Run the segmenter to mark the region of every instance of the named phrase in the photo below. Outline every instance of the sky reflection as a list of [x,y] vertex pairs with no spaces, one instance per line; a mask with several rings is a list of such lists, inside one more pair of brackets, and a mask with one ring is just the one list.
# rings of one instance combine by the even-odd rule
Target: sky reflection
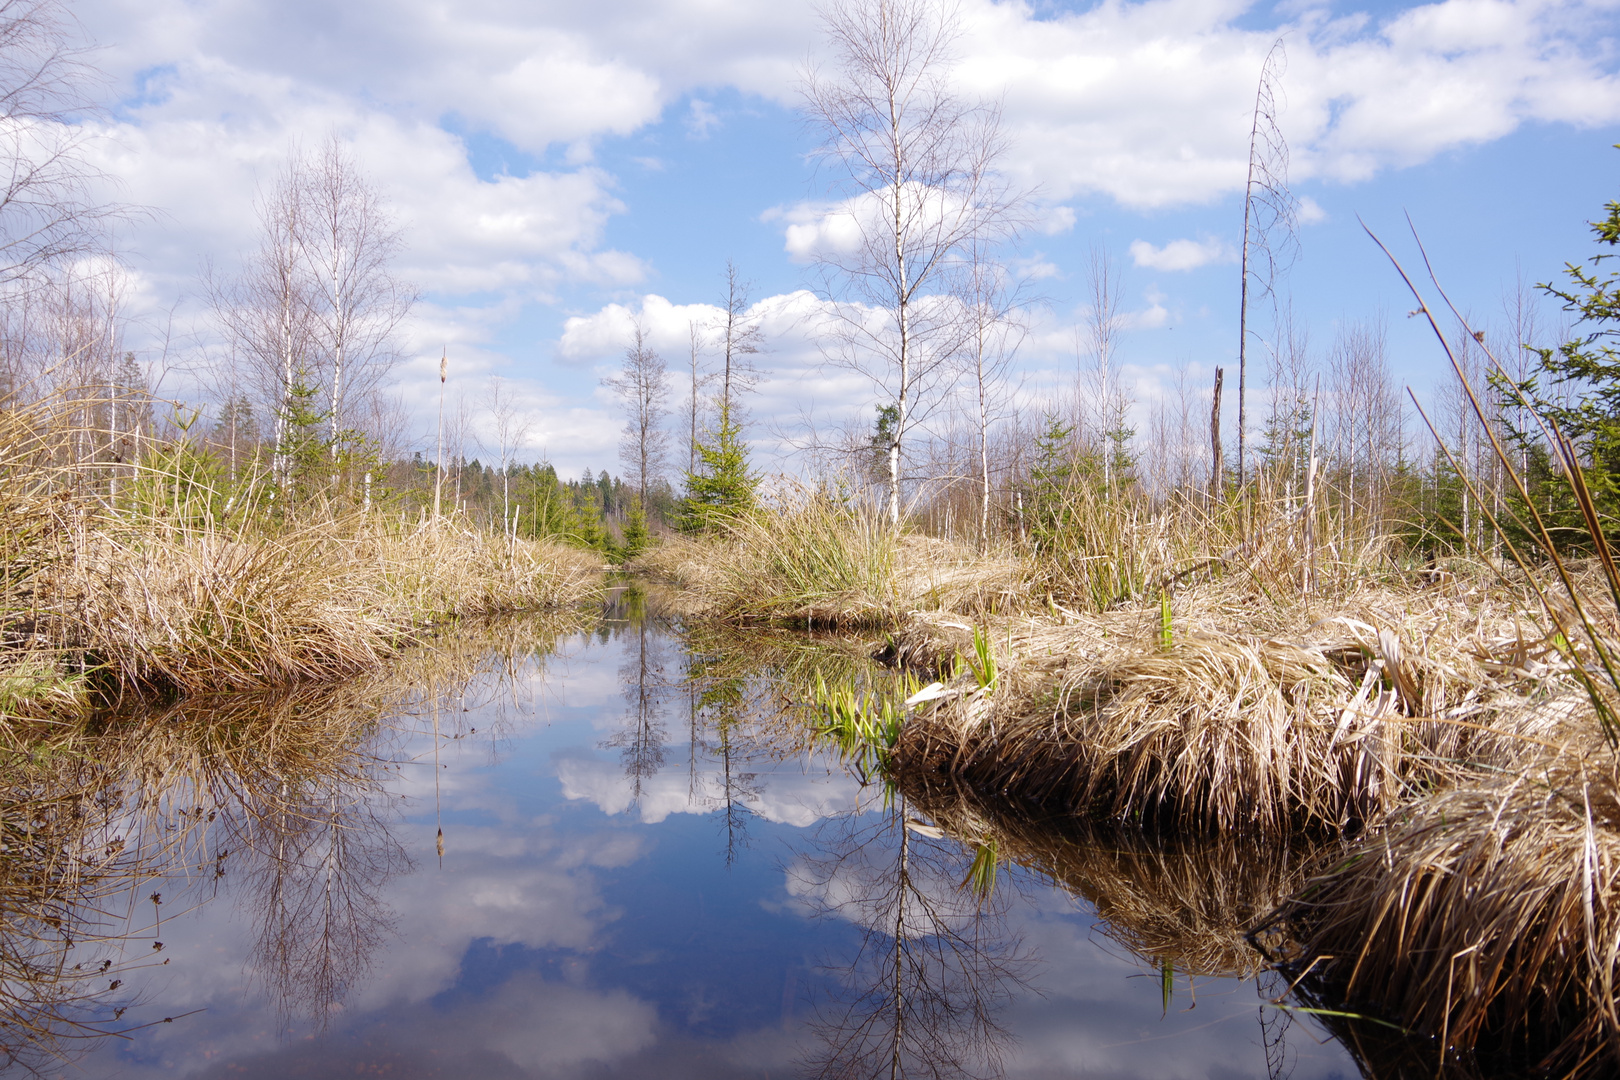
[[[140,970],[123,1024],[157,1023],[45,1070],[47,1075],[98,1077],[757,1077],[885,1075],[898,1040],[904,1074],[1176,1078],[1268,1077],[1255,985],[1233,980],[1178,978],[1167,1010],[1158,969],[1095,930],[1092,908],[1049,880],[1005,867],[992,900],[982,905],[959,887],[974,852],[903,826],[917,812],[902,795],[890,809],[823,756],[792,752],[804,729],[760,664],[720,669],[711,650],[694,660],[671,629],[624,612],[594,632],[567,639],[552,657],[519,656],[443,696],[420,698],[392,734],[377,737],[374,782],[330,789],[331,813],[300,824],[301,853],[212,880],[141,884],[181,898],[159,928],[167,965]],[[1348,1055],[1297,1025],[1285,1040],[1295,1080],[1356,1075]],[[120,944],[128,956],[152,949],[145,937]]]

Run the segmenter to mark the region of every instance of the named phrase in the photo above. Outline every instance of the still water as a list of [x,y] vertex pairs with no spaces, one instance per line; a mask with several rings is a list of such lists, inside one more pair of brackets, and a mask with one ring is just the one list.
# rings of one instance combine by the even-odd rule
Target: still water
[[[13,1071],[68,1077],[624,1077],[954,1076],[1204,1078],[1357,1076],[1358,1065],[1310,1016],[1263,1005],[1279,986],[1219,975],[1247,963],[1199,876],[1197,851],[1129,850],[1097,840],[1032,838],[986,851],[980,812],[864,786],[831,754],[808,745],[801,691],[810,670],[862,664],[854,644],[773,636],[705,639],[621,596],[600,621],[462,641],[459,662],[424,657],[399,686],[264,703],[193,729],[178,712],[146,719],[140,746],[174,740],[98,795],[102,816],[76,857],[104,870],[57,882],[45,917],[10,893],[3,1036],[16,1050]],[[325,717],[341,750],[220,748],[221,731],[261,732],[254,711]],[[163,774],[149,762],[188,756],[186,768]],[[964,884],[977,854],[979,889]]]

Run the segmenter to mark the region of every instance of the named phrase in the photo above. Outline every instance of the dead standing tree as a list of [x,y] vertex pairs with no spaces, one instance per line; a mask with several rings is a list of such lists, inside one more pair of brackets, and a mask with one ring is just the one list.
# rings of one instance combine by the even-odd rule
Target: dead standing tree
[[1278,38],[1266,56],[1258,83],[1249,142],[1249,156],[1245,195],[1241,259],[1237,477],[1240,488],[1246,484],[1247,415],[1246,410],[1246,371],[1249,303],[1252,281],[1258,297],[1274,298],[1277,279],[1291,261],[1297,248],[1297,204],[1288,186],[1288,146],[1278,125],[1278,87],[1287,62],[1283,41]]
[[970,241],[992,241],[1015,231],[1014,210],[1018,203],[994,169],[1004,147],[996,108],[962,101],[953,92],[948,79],[957,29],[954,19],[930,0],[837,0],[821,9],[822,25],[834,58],[832,73],[809,70],[802,85],[803,113],[822,138],[818,156],[834,173],[829,221],[837,221],[838,240],[816,244],[814,255],[823,273],[823,290],[842,329],[828,346],[828,360],[869,377],[892,413],[892,427],[885,433],[890,524],[899,527],[904,440],[925,411],[925,399],[940,379],[962,331],[957,308],[937,294]]

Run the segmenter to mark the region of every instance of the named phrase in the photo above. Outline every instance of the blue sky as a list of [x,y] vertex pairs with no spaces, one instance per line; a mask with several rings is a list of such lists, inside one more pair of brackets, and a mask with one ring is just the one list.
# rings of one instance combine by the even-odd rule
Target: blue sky
[[[213,337],[195,278],[205,259],[227,268],[253,244],[253,198],[294,146],[339,137],[388,196],[410,242],[401,269],[425,289],[394,375],[410,433],[430,431],[441,347],[477,436],[490,375],[506,377],[531,421],[525,456],[547,455],[565,472],[617,466],[617,418],[598,381],[618,363],[632,314],[641,314],[672,364],[685,362],[687,324],[710,318],[728,257],[752,280],[770,342],[754,410],[756,452],[769,460],[808,402],[824,420],[862,424],[874,405],[870,389],[822,366],[804,316],[816,309],[806,268],[786,251],[784,226],[823,212],[826,189],[806,158],[814,140],[794,111],[802,64],[822,50],[811,5],[720,0],[631,0],[591,6],[487,0],[446,9],[417,0],[362,0],[338,9],[305,1],[86,0],[72,9],[108,78],[105,162],[127,199],[162,211],[125,237],[131,304],[150,334],[179,325],[171,366],[193,368]],[[962,0],[958,76],[962,93],[1003,102],[1008,173],[1036,191],[1042,219],[1060,226],[1026,237],[1016,256],[1044,267],[1034,332],[1020,356],[1030,393],[1073,382],[1089,251],[1100,244],[1121,268],[1132,325],[1117,353],[1142,417],[1183,369],[1196,387],[1235,358],[1237,265],[1248,116],[1261,59],[1279,34],[1288,41],[1282,124],[1293,154],[1293,190],[1315,208],[1284,288],[1320,359],[1342,322],[1384,317],[1395,376],[1426,395],[1443,373],[1398,281],[1361,230],[1357,215],[1411,255],[1404,214],[1411,213],[1455,299],[1489,324],[1515,280],[1544,281],[1592,251],[1585,223],[1620,192],[1620,101],[1614,0],[1447,0],[1429,5],[1181,0],[1083,5]],[[1189,269],[1169,269],[1146,250],[1188,240],[1213,259]],[[178,370],[163,387],[172,394],[196,394]]]

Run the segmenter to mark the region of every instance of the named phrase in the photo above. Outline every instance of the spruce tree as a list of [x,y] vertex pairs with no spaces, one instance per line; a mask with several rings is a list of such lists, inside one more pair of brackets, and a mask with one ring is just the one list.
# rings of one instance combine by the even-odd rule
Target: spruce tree
[[700,442],[698,447],[699,467],[686,476],[681,518],[683,528],[690,532],[708,531],[754,506],[757,479],[749,472],[746,445],[742,440],[739,427],[732,418],[730,409],[722,400],[718,428],[713,434],[713,442]]

